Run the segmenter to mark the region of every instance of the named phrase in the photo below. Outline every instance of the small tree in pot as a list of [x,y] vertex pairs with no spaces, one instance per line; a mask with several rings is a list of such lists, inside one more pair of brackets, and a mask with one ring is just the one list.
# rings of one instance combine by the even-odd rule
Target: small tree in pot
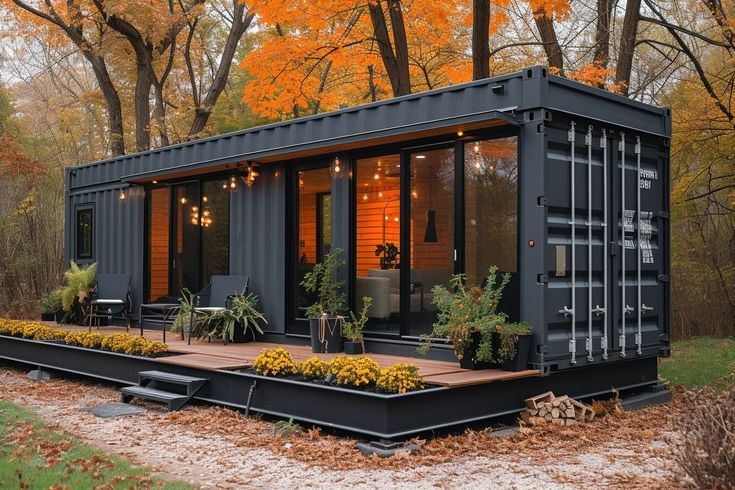
[[368,320],[368,312],[373,302],[373,298],[368,296],[362,297],[363,305],[358,318],[354,312],[350,311],[351,320],[345,321],[343,326],[344,336],[347,340],[344,345],[345,353],[350,354],[361,354],[365,352],[363,333],[364,327]]
[[342,325],[344,318],[340,315],[344,310],[345,296],[342,290],[343,282],[336,279],[337,270],[345,263],[340,257],[342,249],[334,248],[326,255],[321,263],[317,263],[310,272],[305,275],[301,284],[307,292],[317,294],[317,301],[306,309],[306,313],[310,321],[310,329],[313,352],[339,352],[343,351]]

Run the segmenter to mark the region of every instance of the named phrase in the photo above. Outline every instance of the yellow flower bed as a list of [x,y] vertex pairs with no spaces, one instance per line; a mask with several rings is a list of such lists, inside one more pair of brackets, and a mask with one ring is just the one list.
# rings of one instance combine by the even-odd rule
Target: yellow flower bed
[[377,380],[376,385],[378,389],[391,393],[405,393],[411,391],[419,390],[424,388],[424,383],[423,379],[419,374],[418,369],[415,365],[406,363],[399,363],[382,370]]
[[[338,385],[349,386],[360,388],[371,387],[375,384],[380,373],[380,367],[376,362],[368,357],[345,357],[345,363],[339,362],[340,368],[336,373],[336,382]],[[336,362],[339,357],[331,362]]]
[[314,381],[323,380],[329,375],[334,375],[334,381],[337,385],[362,389],[376,388],[382,392],[393,393],[402,393],[424,389],[424,381],[415,365],[407,363],[399,363],[382,370],[377,363],[369,357],[339,356],[327,362],[316,356],[310,358],[297,364],[293,360],[290,353],[284,348],[264,349],[256,359],[253,367],[257,374],[268,376],[283,376],[298,375],[308,380]]
[[274,349],[264,349],[256,358],[253,366],[256,373],[265,376],[283,376],[292,375],[297,373],[297,366],[289,352],[283,348],[278,348]]
[[329,373],[330,366],[328,362],[321,359],[321,358],[314,356],[298,364],[297,368],[299,373],[305,378],[309,380],[323,380]]
[[17,320],[0,319],[0,335],[5,335],[25,338],[27,339],[43,341],[48,340],[63,340],[66,334],[65,330],[58,328],[52,328],[42,323]]
[[154,357],[168,351],[167,345],[161,342],[148,340],[142,337],[123,333],[107,335],[98,332],[78,331],[68,331],[64,329],[50,327],[41,323],[15,320],[0,319],[0,335],[6,335],[36,340],[64,340],[65,344],[92,349],[103,349],[124,354]]

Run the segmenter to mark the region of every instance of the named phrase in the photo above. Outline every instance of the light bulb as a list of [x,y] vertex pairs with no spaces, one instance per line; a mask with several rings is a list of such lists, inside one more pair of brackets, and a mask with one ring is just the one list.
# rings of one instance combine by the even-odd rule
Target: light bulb
[[363,195],[363,200],[367,200],[368,199],[368,195],[366,194]]
[[475,143],[474,148],[474,152],[476,152],[476,153],[480,151],[480,147],[478,143]]

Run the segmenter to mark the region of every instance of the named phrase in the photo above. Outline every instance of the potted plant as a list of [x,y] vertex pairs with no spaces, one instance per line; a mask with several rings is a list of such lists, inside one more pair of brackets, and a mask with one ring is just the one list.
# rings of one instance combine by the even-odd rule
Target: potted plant
[[179,305],[178,312],[171,326],[170,331],[173,333],[177,333],[182,332],[187,335],[190,332],[195,333],[191,328],[191,320],[192,316],[191,314],[194,307],[193,300],[194,294],[187,288],[181,288],[181,296],[178,301]]
[[82,323],[86,314],[84,310],[84,304],[90,300],[92,291],[94,287],[96,279],[96,263],[89,264],[85,266],[80,266],[71,260],[70,269],[64,272],[66,283],[61,290],[62,308],[68,318],[72,318],[78,323]]
[[310,329],[312,348],[313,353],[326,352],[341,352],[343,348],[342,328],[343,318],[339,314],[344,311],[345,298],[342,289],[342,282],[335,279],[338,268],[344,264],[340,257],[342,250],[334,247],[324,258],[322,262],[316,264],[310,272],[306,273],[301,284],[307,292],[316,294],[316,302],[307,308],[306,313],[310,321]]
[[494,356],[496,361],[501,364],[503,370],[512,371],[521,371],[526,369],[531,341],[531,335],[532,331],[531,326],[527,323],[523,322],[521,323],[505,323],[499,324],[496,328],[497,342]]
[[260,326],[261,322],[265,324],[268,323],[263,314],[257,308],[259,297],[253,293],[244,293],[229,297],[227,308],[207,316],[202,320],[203,326],[202,333],[207,332],[205,336],[221,338],[225,342],[233,342],[240,343],[255,340],[255,332],[264,333]]
[[62,288],[57,288],[44,295],[39,301],[39,305],[41,309],[41,321],[55,321],[58,323],[63,320],[62,297]]
[[344,344],[344,350],[346,354],[363,354],[365,351],[364,340],[362,332],[368,320],[368,311],[373,302],[373,297],[366,296],[362,298],[363,305],[358,318],[351,310],[350,313],[350,320],[345,321],[343,327],[343,335],[347,340]]
[[382,270],[396,269],[398,265],[398,255],[400,255],[399,250],[394,243],[388,242],[384,244],[377,244],[375,252],[375,256],[383,255],[380,258],[380,266]]
[[[503,274],[499,285],[497,281],[497,267],[490,267],[484,287],[466,285],[466,278],[464,274],[453,275],[450,281],[451,291],[442,285],[437,285],[432,289],[433,303],[437,306],[438,318],[430,335],[423,337],[424,341],[419,350],[425,353],[430,347],[431,338],[445,338],[451,343],[461,366],[466,369],[484,369],[497,366],[511,360],[514,350],[509,344],[518,342],[526,330],[530,333],[530,327],[525,324],[507,324],[507,315],[497,311],[503,290],[511,278],[509,274]],[[505,338],[504,349],[500,348]]]

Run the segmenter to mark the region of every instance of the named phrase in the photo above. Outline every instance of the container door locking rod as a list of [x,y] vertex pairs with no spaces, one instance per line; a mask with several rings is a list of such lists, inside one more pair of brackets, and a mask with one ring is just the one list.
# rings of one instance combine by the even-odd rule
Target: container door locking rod
[[608,289],[608,227],[607,223],[608,217],[608,165],[607,142],[606,130],[603,128],[600,140],[600,145],[603,155],[603,215],[601,221],[601,226],[603,229],[603,268],[604,272],[603,277],[603,308],[597,305],[594,311],[598,316],[603,315],[603,333],[601,338],[602,360],[608,359],[608,317],[607,313]]
[[637,302],[638,306],[637,317],[637,332],[635,338],[637,349],[637,354],[642,355],[642,310],[641,306],[642,302],[641,267],[642,256],[641,258],[641,147],[640,136],[636,136],[635,152],[637,157],[637,199],[636,203],[637,229],[636,245],[637,255]]
[[575,128],[576,124],[572,120],[568,134],[568,140],[570,143],[570,148],[571,156],[570,165],[571,181],[570,179],[571,208],[570,212],[571,216],[569,222],[571,229],[571,308],[564,306],[560,313],[571,317],[571,338],[569,342],[570,364],[576,364],[576,314],[575,310],[576,306],[576,237],[575,229],[576,225],[575,190]]
[[625,237],[626,221],[625,216],[626,212],[625,199],[625,192],[626,188],[625,179],[625,133],[620,133],[619,151],[621,152],[621,243],[622,247],[621,260],[621,283],[622,293],[621,302],[622,310],[620,336],[619,334],[620,354],[621,357],[626,357],[626,316],[629,308],[626,304],[626,250]]
[[587,313],[588,317],[588,336],[585,343],[586,347],[588,361],[594,361],[593,352],[593,308],[592,303],[593,299],[592,270],[593,265],[592,256],[593,252],[592,241],[592,134],[593,126],[589,124],[587,133],[585,137],[585,143],[587,147],[587,202],[588,214],[586,223],[587,229],[588,255],[588,309]]

